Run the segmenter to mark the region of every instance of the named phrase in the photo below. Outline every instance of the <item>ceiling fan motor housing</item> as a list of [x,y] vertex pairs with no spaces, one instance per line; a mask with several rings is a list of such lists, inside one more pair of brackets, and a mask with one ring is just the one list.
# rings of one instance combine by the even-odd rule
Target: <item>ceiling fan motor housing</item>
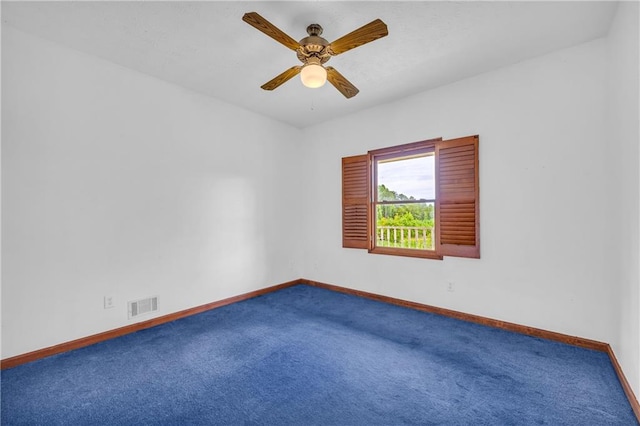
[[296,52],[298,59],[305,64],[310,57],[316,57],[320,59],[321,63],[327,62],[331,56],[327,51],[326,47],[329,43],[321,37],[312,36],[304,38],[300,42],[300,48]]
[[307,32],[309,35],[299,41],[300,47],[296,52],[299,60],[307,65],[311,57],[315,57],[319,59],[321,64],[327,62],[331,56],[327,51],[327,47],[330,43],[322,37],[320,37],[323,31],[322,27],[318,24],[312,24],[307,27]]

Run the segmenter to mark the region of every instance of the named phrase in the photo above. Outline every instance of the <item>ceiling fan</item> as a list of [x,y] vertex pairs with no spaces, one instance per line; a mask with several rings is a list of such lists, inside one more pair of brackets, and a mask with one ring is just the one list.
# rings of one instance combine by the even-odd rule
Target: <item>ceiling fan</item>
[[304,85],[312,88],[321,87],[327,80],[348,99],[354,96],[360,91],[334,68],[330,66],[324,68],[324,65],[330,58],[388,35],[387,25],[382,21],[377,19],[353,31],[330,43],[325,39],[321,37],[323,30],[319,24],[312,24],[307,27],[308,36],[298,42],[289,36],[255,12],[244,13],[242,20],[295,52],[303,65],[293,66],[260,87],[265,90],[273,90],[300,73]]

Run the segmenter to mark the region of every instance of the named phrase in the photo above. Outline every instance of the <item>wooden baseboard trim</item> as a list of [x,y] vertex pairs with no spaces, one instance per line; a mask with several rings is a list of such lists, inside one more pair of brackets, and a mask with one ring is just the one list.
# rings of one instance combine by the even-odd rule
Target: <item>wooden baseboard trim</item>
[[619,364],[611,346],[607,343],[592,340],[517,324],[465,313],[410,301],[390,297],[367,292],[305,279],[301,279],[299,283],[353,295],[422,311],[441,315],[488,326],[531,336],[559,342],[575,346],[604,352],[608,354],[618,378],[636,417],[640,423],[640,406],[636,397]]
[[220,307],[249,299],[295,285],[302,281],[298,279],[231,297],[218,301],[195,307],[148,320],[67,342],[27,353],[4,359],[0,361],[0,370],[11,368],[33,361],[50,356],[73,350],[142,330],[190,316]]
[[309,280],[301,280],[302,283],[331,290],[363,297],[383,302],[449,317],[527,335],[542,338],[585,348],[606,352],[609,345],[606,343],[564,334],[521,325],[457,311],[400,299],[390,297],[367,292]]
[[624,374],[611,346],[607,344],[607,352],[616,373],[626,396],[629,401],[633,411],[639,423],[640,423],[640,404]]

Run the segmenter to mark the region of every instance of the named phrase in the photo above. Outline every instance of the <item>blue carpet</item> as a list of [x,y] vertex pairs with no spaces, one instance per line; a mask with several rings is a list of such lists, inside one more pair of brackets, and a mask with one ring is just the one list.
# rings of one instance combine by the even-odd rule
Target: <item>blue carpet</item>
[[74,351],[61,354],[1,372],[2,425],[148,425],[157,424],[178,425],[253,424],[276,425],[393,425],[405,424],[440,425],[638,425],[606,353],[588,350],[304,285],[299,285]]

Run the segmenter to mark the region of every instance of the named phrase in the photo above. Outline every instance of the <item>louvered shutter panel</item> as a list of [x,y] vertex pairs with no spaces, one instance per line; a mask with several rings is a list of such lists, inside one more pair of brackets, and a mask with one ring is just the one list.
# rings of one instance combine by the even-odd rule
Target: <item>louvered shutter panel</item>
[[368,197],[369,191],[368,154],[357,156],[342,158],[342,223],[343,247],[350,248],[358,248],[369,249],[369,227],[368,212],[369,206]]
[[436,144],[436,216],[437,220],[436,241],[436,251],[442,255],[476,258],[480,258],[479,219],[478,145],[479,136],[470,136],[457,139],[441,141]]

